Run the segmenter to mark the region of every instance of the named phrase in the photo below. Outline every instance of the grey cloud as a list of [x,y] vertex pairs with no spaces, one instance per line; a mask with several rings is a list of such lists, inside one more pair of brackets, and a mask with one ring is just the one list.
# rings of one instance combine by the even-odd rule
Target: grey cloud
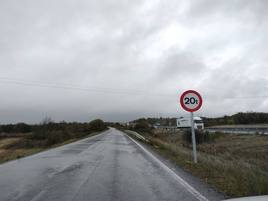
[[199,85],[200,89],[203,93],[205,100],[207,101],[206,106],[206,110],[210,112],[212,108],[217,108],[217,112],[220,114],[228,114],[241,111],[262,111],[267,112],[266,103],[267,98],[268,94],[266,93],[268,86],[268,78],[254,78],[250,77],[250,68],[245,67],[250,65],[243,61],[232,60],[225,64],[225,65],[218,69],[211,71],[209,76]]
[[[57,121],[64,120],[86,121],[95,117],[100,117],[106,120],[126,121],[141,116],[174,116],[182,114],[177,101],[179,93],[186,89],[191,88],[199,90],[205,98],[204,107],[199,114],[215,115],[249,110],[267,111],[267,100],[251,99],[241,99],[242,103],[237,107],[228,97],[243,96],[261,96],[267,88],[267,39],[268,29],[266,7],[266,1],[170,1],[166,2],[154,1],[84,1],[80,0],[56,1],[24,1],[12,0],[0,2],[0,87],[1,93],[0,122],[14,122],[18,121],[39,122],[44,116],[50,116]],[[54,86],[75,86],[78,90]],[[4,80],[3,78],[11,78],[18,82]],[[30,84],[20,84],[20,79]],[[53,86],[38,86],[47,83]],[[170,27],[175,27],[175,31]]]
[[237,0],[230,2],[226,3],[226,1],[222,0],[217,1],[209,0],[202,0],[200,1],[192,1],[192,3],[189,7],[188,13],[190,16],[203,18],[208,17],[214,17],[218,19],[217,17],[221,16],[227,19],[238,18],[242,19],[246,19],[250,21],[260,22],[264,21],[267,17],[266,10],[268,6],[268,5],[267,1],[263,0],[258,0],[254,1],[248,0]]
[[175,51],[177,50],[170,49],[167,54],[163,56],[162,61],[160,59],[159,72],[159,76],[163,78],[170,79],[170,77],[176,77],[181,79],[186,76],[193,76],[200,73],[205,71],[206,67],[202,60],[195,55],[189,52],[180,52],[180,50]]

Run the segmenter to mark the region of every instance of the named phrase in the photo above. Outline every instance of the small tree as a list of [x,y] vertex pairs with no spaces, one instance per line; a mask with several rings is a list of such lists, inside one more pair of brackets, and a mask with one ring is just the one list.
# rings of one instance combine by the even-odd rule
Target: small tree
[[89,129],[93,131],[101,131],[107,128],[106,124],[100,119],[95,119],[97,120],[94,120],[89,123]]
[[40,125],[35,126],[33,132],[34,130],[32,137],[34,139],[43,140],[48,138],[48,137],[47,133],[52,130],[53,130],[54,124],[51,118],[47,117],[45,118],[41,121]]
[[151,131],[151,129],[149,123],[145,120],[139,120],[134,127],[134,129],[139,131],[146,132],[150,133]]
[[30,125],[23,123],[19,123],[15,125],[15,130],[16,132],[25,133],[31,132],[31,130],[32,130]]

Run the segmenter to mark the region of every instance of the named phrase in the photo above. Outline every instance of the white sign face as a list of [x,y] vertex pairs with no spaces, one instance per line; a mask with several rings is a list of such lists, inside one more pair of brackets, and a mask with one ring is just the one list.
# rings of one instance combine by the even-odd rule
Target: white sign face
[[193,112],[199,110],[202,104],[202,99],[199,93],[195,91],[191,90],[189,90],[185,92],[181,95],[180,102],[183,109],[189,112]]

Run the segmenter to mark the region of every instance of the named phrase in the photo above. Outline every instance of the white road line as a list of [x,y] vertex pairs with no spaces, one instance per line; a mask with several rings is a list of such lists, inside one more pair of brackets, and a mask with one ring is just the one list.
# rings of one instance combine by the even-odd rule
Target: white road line
[[31,201],[38,201],[46,192],[46,190],[43,190],[41,191],[30,200]]
[[181,185],[185,187],[185,189],[191,193],[193,195],[200,201],[210,201],[200,193],[188,183],[179,176],[171,169],[162,162],[146,149],[135,140],[129,136],[127,135],[125,136],[127,136],[136,144],[148,155],[152,158],[165,170],[169,173],[176,178],[176,179]]

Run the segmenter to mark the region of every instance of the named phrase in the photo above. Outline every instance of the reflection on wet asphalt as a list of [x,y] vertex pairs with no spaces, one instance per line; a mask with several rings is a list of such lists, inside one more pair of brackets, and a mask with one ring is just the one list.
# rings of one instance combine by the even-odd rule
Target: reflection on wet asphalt
[[167,171],[149,155],[144,152],[136,143],[119,131],[114,129],[110,129],[102,134],[51,150],[28,157],[0,165],[0,201],[7,201],[11,200],[22,201],[81,201],[87,200],[98,201],[108,201],[112,200],[117,201],[149,201],[166,200],[170,201],[174,200],[200,200],[197,195],[191,192]]

